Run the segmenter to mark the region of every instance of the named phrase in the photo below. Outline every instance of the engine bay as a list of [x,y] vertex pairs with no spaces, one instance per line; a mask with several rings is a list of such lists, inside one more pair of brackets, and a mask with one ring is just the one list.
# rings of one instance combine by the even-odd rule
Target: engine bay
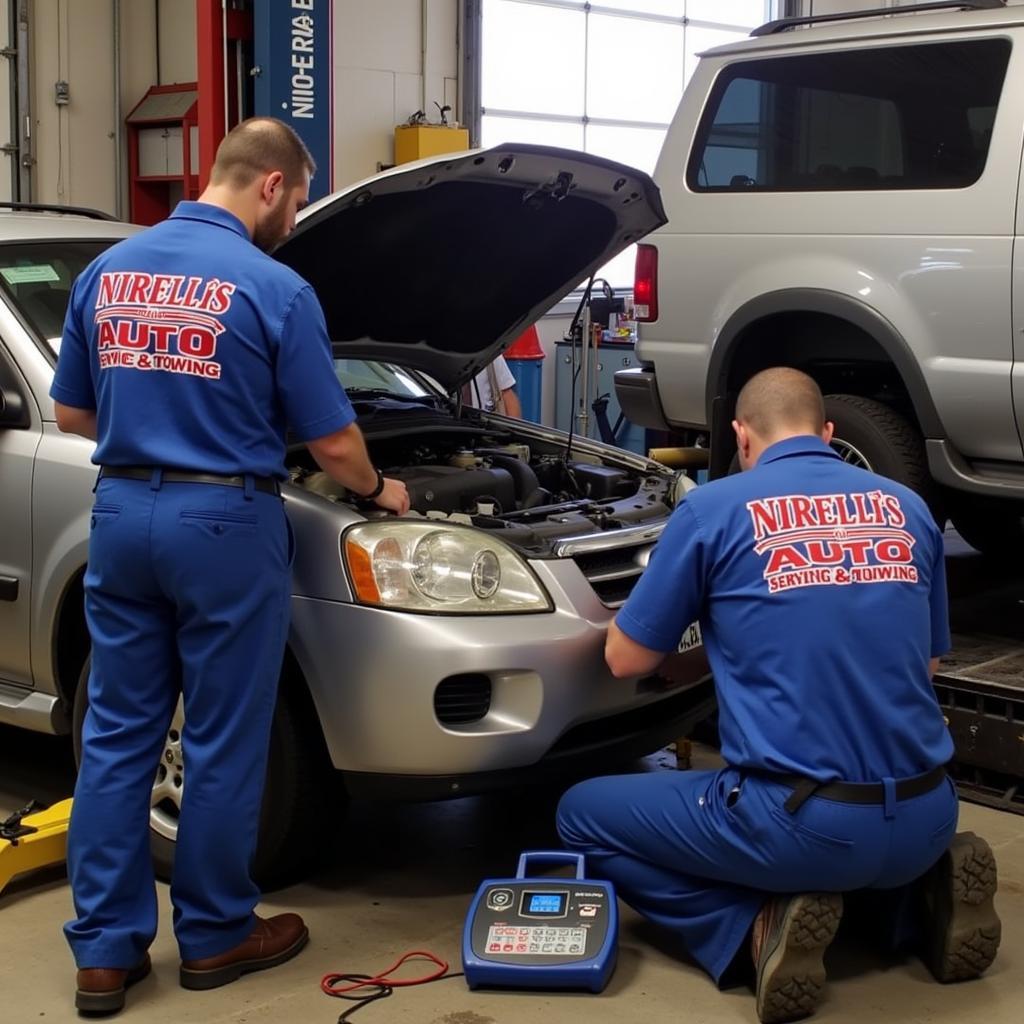
[[[579,450],[566,459],[564,446],[530,437],[521,439],[509,433],[467,428],[375,439],[367,436],[372,461],[388,476],[404,481],[410,494],[410,515],[443,520],[502,533],[502,539],[528,554],[545,556],[555,540],[640,525],[669,516],[673,502],[673,476],[656,471],[648,473]],[[361,502],[317,467],[306,449],[296,449],[290,471],[292,484],[333,502],[351,505],[369,518],[377,514],[372,503]]]

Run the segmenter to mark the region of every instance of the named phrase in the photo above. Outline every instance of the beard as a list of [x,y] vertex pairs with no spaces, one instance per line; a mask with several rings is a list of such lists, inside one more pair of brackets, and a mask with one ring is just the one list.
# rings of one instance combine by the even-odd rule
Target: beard
[[287,207],[283,202],[279,208],[271,212],[262,223],[257,223],[254,229],[253,242],[260,250],[268,254],[288,236],[287,224]]

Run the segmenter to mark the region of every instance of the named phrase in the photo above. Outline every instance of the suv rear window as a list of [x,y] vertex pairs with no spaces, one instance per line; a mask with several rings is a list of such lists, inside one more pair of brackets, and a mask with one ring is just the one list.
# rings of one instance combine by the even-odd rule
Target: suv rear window
[[64,319],[72,284],[80,272],[97,256],[116,240],[77,241],[52,239],[34,242],[13,242],[0,244],[0,289],[10,305],[16,310],[36,337],[45,343],[54,356],[59,351]]
[[696,136],[687,171],[687,185],[696,192],[946,189],[967,187],[977,181],[983,171],[1011,47],[1005,38],[975,41],[867,48],[862,50],[782,57],[731,64],[718,77]]

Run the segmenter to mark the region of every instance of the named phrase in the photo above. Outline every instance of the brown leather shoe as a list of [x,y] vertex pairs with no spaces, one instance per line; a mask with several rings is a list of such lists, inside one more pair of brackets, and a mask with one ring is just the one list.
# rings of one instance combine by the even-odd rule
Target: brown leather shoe
[[300,916],[291,912],[266,919],[258,917],[251,935],[237,946],[219,955],[198,960],[182,961],[180,972],[181,987],[192,990],[207,990],[222,986],[238,979],[241,975],[274,967],[284,963],[300,952],[308,942],[309,936],[308,930]]
[[110,1014],[118,1012],[124,1007],[126,989],[147,976],[151,971],[151,961],[148,954],[132,969],[91,968],[79,969],[77,975],[76,1007],[82,1014]]

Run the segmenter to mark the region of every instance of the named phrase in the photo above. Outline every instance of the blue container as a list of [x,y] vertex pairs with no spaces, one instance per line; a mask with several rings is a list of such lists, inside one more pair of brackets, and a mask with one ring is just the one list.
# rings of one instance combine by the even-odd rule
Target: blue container
[[523,418],[537,423],[541,422],[541,404],[543,359],[535,357],[527,358],[518,358],[506,354],[506,361],[516,381],[516,391],[522,407]]

